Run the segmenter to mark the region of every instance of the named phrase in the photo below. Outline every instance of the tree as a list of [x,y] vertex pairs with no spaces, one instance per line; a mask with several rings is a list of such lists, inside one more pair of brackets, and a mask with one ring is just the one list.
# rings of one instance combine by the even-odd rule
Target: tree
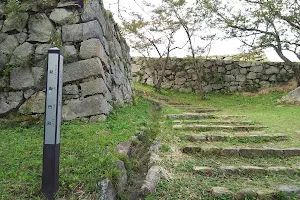
[[[154,72],[153,77],[153,84],[154,88],[157,92],[161,92],[161,87],[165,73],[166,67],[168,66],[170,59],[170,54],[173,50],[184,47],[178,47],[174,45],[174,37],[180,27],[180,25],[170,17],[170,14],[163,3],[158,6],[155,6],[145,1],[144,0],[142,4],[143,9],[143,13],[134,12],[126,13],[132,18],[128,20],[121,16],[123,23],[123,28],[124,34],[127,39],[131,45],[131,47],[144,56],[148,67],[153,68]],[[150,53],[153,49],[156,52],[158,57],[158,64],[151,62],[150,57]],[[118,12],[121,12],[120,7]]]
[[[119,6],[118,8],[120,17],[122,18],[125,35],[132,47],[146,57],[150,56],[148,52],[154,49],[158,56],[159,63],[158,68],[154,66],[155,73],[154,78],[154,87],[156,91],[160,91],[164,76],[164,72],[170,61],[170,53],[175,50],[184,48],[187,45],[191,56],[193,68],[195,69],[197,76],[197,84],[201,99],[204,99],[203,82],[203,72],[201,63],[201,59],[197,58],[197,56],[203,54],[210,46],[212,37],[204,36],[203,32],[207,26],[203,21],[203,13],[192,4],[185,0],[162,0],[160,5],[155,6],[145,1],[138,5],[144,13],[132,12],[128,15],[134,18],[130,20],[125,20],[123,9]],[[183,31],[186,36],[186,40],[179,47],[175,45],[176,41],[174,39],[178,31]],[[209,39],[208,45],[200,46],[196,45],[195,40],[198,39]],[[149,66],[153,63],[147,62]]]
[[[186,35],[189,46],[189,50],[191,54],[192,61],[192,65],[196,72],[197,78],[197,83],[199,95],[201,100],[205,100],[205,95],[203,87],[204,77],[203,68],[203,64],[202,66],[203,61],[202,57],[196,57],[202,54],[211,46],[211,42],[215,35],[213,34],[202,34],[208,27],[205,21],[205,15],[203,15],[203,9],[195,7],[195,5],[191,5],[185,0],[164,0],[167,4],[170,11],[178,21],[178,22],[183,29]],[[197,39],[207,40],[211,41],[205,46],[197,46],[194,41]],[[203,35],[196,35],[200,33]]]
[[297,79],[298,85],[300,85],[300,77],[299,66],[293,62],[283,53],[285,50],[292,52],[300,59],[300,5],[297,0],[242,0],[238,1],[226,0],[198,0],[197,2],[199,7],[206,8],[207,11],[206,16],[213,20],[210,24],[225,31],[226,35],[223,37],[238,38],[244,45],[244,46],[256,51],[262,50],[268,48],[273,48],[281,59],[292,67]]

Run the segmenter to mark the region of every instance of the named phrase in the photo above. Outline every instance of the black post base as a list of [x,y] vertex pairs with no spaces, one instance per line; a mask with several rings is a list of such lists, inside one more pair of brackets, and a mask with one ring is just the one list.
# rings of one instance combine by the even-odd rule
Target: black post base
[[42,192],[45,197],[49,200],[53,200],[55,197],[56,192],[58,191],[59,183],[59,162],[60,148],[60,144],[44,144],[43,153],[43,162],[42,183]]

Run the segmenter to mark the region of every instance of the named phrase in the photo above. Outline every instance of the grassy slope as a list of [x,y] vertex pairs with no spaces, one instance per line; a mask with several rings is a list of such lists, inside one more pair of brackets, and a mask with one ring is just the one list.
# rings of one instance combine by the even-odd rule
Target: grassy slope
[[[198,105],[204,108],[209,108],[222,109],[224,114],[241,115],[246,115],[248,119],[258,122],[269,127],[270,127],[266,132],[281,133],[293,133],[295,136],[295,131],[300,130],[300,125],[299,120],[297,116],[300,116],[300,110],[299,106],[288,105],[284,105],[277,102],[277,99],[281,98],[285,94],[277,92],[264,95],[250,97],[246,96],[238,95],[209,94],[206,96],[207,100],[202,102],[196,94],[186,93],[179,93],[181,92],[163,90],[163,94],[155,94],[157,95],[171,99],[173,101],[184,102],[188,102],[194,105]],[[154,93],[151,87],[146,86],[137,84],[135,88],[153,93]],[[170,113],[175,109],[166,108],[164,113]],[[300,143],[297,144],[300,146]]]
[[[221,165],[238,165],[279,166],[298,167],[300,163],[300,158],[298,157],[284,159],[274,158],[258,158],[254,159],[240,158],[229,158],[214,156],[187,155],[181,153],[179,149],[186,145],[193,144],[181,140],[179,136],[185,134],[171,129],[173,124],[170,120],[166,119],[162,124],[163,130],[158,138],[168,150],[161,153],[163,160],[160,164],[168,170],[170,176],[168,180],[162,180],[155,194],[147,198],[150,199],[210,199],[209,194],[210,187],[224,186],[234,191],[244,188],[261,188],[274,189],[281,184],[299,185],[299,176],[275,175],[262,175],[226,176],[221,175],[205,176],[193,172],[192,166],[206,166],[217,167]],[[222,109],[222,114],[241,115],[246,115],[248,119],[260,123],[269,127],[265,132],[272,133],[284,133],[289,134],[290,140],[279,142],[275,141],[271,142],[248,141],[241,143],[236,141],[205,143],[198,143],[198,145],[239,146],[247,146],[251,147],[258,146],[300,147],[300,142],[299,135],[295,132],[300,130],[300,126],[298,117],[300,113],[299,107],[288,105],[282,105],[276,102],[285,93],[272,93],[265,95],[249,97],[245,97],[237,94],[232,95],[208,94],[206,101],[199,101],[197,94],[185,94],[177,92],[164,90],[162,94],[155,94],[150,87],[137,84],[136,88],[161,97],[166,97],[172,101],[181,102],[188,102],[203,108],[217,108]],[[165,114],[181,112],[167,106],[163,108]]]
[[[96,198],[98,192],[97,183],[104,177],[115,177],[118,173],[113,164],[117,158],[125,160],[125,158],[115,152],[115,148],[118,143],[122,141],[128,141],[136,132],[138,126],[148,124],[150,103],[140,98],[135,106],[128,107],[117,109],[114,113],[110,115],[106,123],[95,123],[89,124],[77,121],[67,122],[62,125],[60,171],[60,183],[59,196],[74,199],[81,197],[92,199]],[[0,145],[0,199],[22,199],[26,198],[39,199],[41,187],[43,131],[42,125],[36,125],[26,128],[20,125],[12,127],[0,123],[1,132],[0,133],[1,140]]]

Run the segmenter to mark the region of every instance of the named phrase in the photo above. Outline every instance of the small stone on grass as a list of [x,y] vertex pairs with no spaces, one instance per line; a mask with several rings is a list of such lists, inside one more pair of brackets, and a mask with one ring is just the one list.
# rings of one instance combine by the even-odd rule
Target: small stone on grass
[[217,197],[228,196],[233,194],[228,188],[224,187],[215,187],[211,188],[211,190],[212,196]]
[[198,172],[209,175],[213,173],[214,171],[214,169],[210,167],[195,166],[194,165],[193,170],[196,172]]

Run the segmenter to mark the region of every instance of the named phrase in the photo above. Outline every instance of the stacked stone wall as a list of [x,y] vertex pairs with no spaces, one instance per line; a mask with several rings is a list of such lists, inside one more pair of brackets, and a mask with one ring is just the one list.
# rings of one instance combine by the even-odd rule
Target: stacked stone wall
[[[64,0],[60,1],[54,0],[45,1],[23,0],[20,9],[17,13],[12,13],[0,16],[0,53],[0,116],[4,116],[12,112],[17,111],[22,114],[44,114],[45,88],[45,78],[47,62],[47,50],[52,47],[59,47],[64,53],[63,119],[68,120],[79,118],[86,118],[94,121],[105,119],[106,115],[111,111],[113,104],[123,104],[132,101],[133,89],[129,49],[110,13],[105,10],[101,0],[75,1]],[[0,14],[6,10],[3,2],[0,6]]]
[[[203,69],[204,78],[203,85],[206,92],[214,91],[225,92],[248,91],[255,91],[261,88],[265,88],[277,84],[286,82],[294,77],[294,73],[290,66],[286,65],[285,63],[275,62],[245,62],[229,60],[206,60],[199,62]],[[178,58],[172,58],[166,69],[162,85],[163,88],[178,90],[184,92],[188,92],[197,91],[197,76],[196,71],[192,66],[190,59]],[[133,76],[135,81],[144,84],[153,85],[153,81],[162,74],[162,70],[158,66],[157,59],[152,58],[147,62],[143,58],[135,57],[132,62]],[[148,67],[147,63],[153,63],[157,67]],[[158,68],[158,70],[154,70],[154,68]]]

